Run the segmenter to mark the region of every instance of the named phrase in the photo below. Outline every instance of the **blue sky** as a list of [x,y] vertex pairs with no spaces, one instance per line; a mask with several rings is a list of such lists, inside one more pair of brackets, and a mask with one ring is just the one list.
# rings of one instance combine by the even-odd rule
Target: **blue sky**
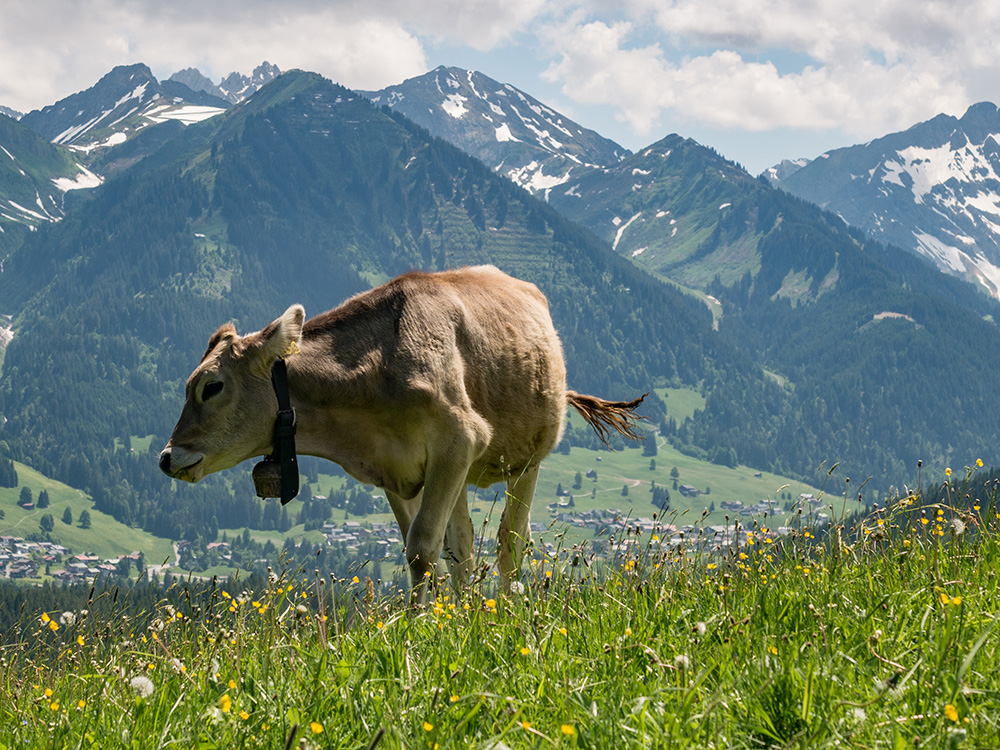
[[161,79],[184,67],[197,67],[216,82],[231,71],[249,72],[261,61],[312,70],[350,87],[376,90],[443,64],[476,69],[502,82],[510,83],[634,151],[675,131],[712,147],[756,173],[783,158],[807,157],[906,128],[943,112],[959,116],[975,101],[1000,101],[1000,4],[992,0],[966,0],[962,3],[922,0],[430,0],[240,0],[76,0],[39,0],[8,4],[0,31],[0,103],[27,112],[90,86],[115,65],[145,61]]

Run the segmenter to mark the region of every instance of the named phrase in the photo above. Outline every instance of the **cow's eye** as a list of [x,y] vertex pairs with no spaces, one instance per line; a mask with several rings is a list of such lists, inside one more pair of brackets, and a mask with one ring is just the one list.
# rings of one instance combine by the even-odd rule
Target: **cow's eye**
[[206,384],[203,389],[202,396],[202,402],[207,401],[222,392],[224,386],[221,381],[214,381]]

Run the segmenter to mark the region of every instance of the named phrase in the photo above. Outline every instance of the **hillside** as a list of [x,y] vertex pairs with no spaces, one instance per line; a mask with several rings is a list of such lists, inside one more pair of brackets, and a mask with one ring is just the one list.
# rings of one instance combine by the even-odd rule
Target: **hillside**
[[[763,384],[763,376],[712,331],[710,312],[700,303],[662,285],[520,189],[398,115],[375,109],[368,101],[313,74],[291,72],[216,118],[189,127],[96,193],[64,220],[31,236],[8,261],[0,278],[0,295],[18,314],[0,382],[0,407],[6,420],[0,431],[16,458],[93,495],[98,508],[156,533],[181,539],[206,528],[239,528],[256,515],[247,472],[238,471],[191,488],[168,483],[149,458],[114,453],[113,441],[150,433],[161,446],[180,408],[182,385],[215,327],[232,318],[243,331],[258,329],[292,302],[302,302],[310,314],[324,310],[355,292],[405,270],[491,262],[516,275],[535,281],[549,297],[552,313],[563,338],[573,388],[613,396],[632,396],[655,385],[698,384],[715,371],[737,368],[745,379]],[[662,418],[664,409],[651,401],[652,416]]]
[[608,169],[593,169],[549,193],[549,203],[604,238],[617,253],[654,272],[710,294],[721,306],[720,332],[747,349],[780,382],[785,397],[726,377],[705,383],[708,398],[702,420],[676,433],[680,445],[697,445],[707,453],[732,450],[739,461],[788,474],[840,461],[850,474],[874,477],[875,486],[912,481],[918,459],[940,468],[982,456],[995,462],[1000,424],[989,404],[1000,395],[986,376],[1000,356],[1000,334],[992,321],[1000,319],[996,304],[896,247],[881,245],[846,227],[839,218],[771,187],[694,141],[672,135]]
[[907,129],[865,143],[828,152],[797,169],[774,172],[771,182],[792,194],[818,204],[878,241],[894,244],[925,258],[945,273],[965,279],[996,299],[1000,296],[1000,109],[988,101],[971,106],[961,118],[943,114]]
[[[61,219],[65,212],[65,195],[70,190],[93,187],[101,183],[101,178],[82,165],[77,157],[67,150],[52,144],[21,122],[0,114],[0,265],[9,252],[22,241],[27,232],[43,224]],[[0,301],[0,314],[7,313],[4,303]]]

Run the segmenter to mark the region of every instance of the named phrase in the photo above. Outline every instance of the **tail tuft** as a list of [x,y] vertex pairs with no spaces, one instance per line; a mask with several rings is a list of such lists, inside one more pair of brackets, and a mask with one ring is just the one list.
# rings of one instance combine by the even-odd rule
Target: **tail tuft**
[[635,413],[635,409],[641,404],[648,393],[630,402],[618,402],[608,401],[594,396],[579,394],[573,391],[566,391],[566,401],[579,412],[595,431],[606,446],[610,447],[607,438],[612,428],[623,436],[633,440],[642,440],[646,439],[635,431],[636,423],[645,417]]

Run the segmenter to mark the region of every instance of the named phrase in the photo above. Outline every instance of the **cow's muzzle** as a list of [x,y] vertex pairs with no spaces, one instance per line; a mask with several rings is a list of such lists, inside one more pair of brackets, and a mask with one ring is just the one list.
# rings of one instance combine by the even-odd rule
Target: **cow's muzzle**
[[204,454],[173,446],[167,446],[161,453],[159,457],[159,467],[164,473],[173,478],[194,483],[200,478],[198,470],[199,465],[204,457]]

